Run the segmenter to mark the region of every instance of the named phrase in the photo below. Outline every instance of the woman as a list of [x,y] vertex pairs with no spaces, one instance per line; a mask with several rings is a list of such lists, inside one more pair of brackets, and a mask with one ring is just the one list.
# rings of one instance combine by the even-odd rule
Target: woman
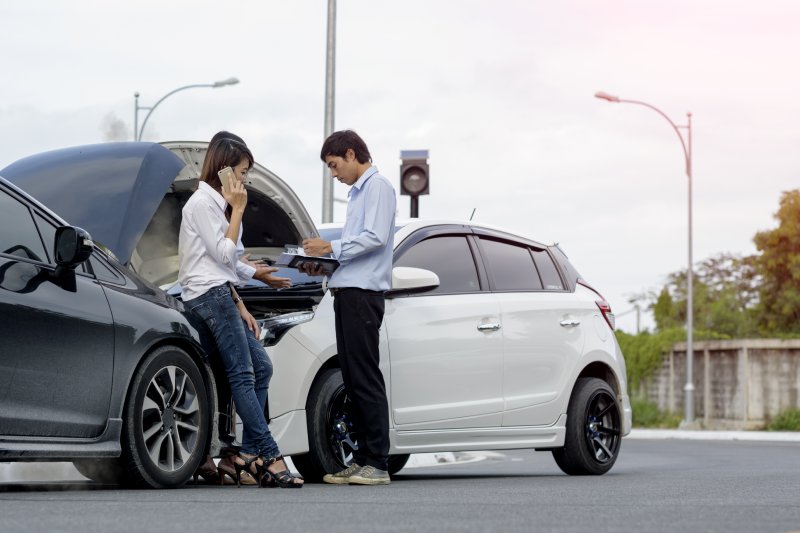
[[[271,276],[276,269],[254,264],[242,259],[244,249],[241,243],[243,213],[247,204],[247,192],[243,183],[254,161],[252,154],[245,144],[231,137],[217,139],[209,145],[202,169],[198,188],[183,208],[179,242],[180,269],[179,275],[185,307],[207,325],[213,336],[226,371],[237,412],[243,423],[242,447],[233,458],[235,481],[240,484],[242,471],[256,475],[262,485],[299,488],[303,485],[303,479],[290,473],[270,432],[264,414],[265,403],[272,367],[265,350],[258,340],[259,326],[238,295],[233,285],[249,275],[277,287],[289,286],[290,280]],[[222,186],[218,172],[229,166],[235,175],[229,179],[229,191]],[[225,470],[222,466],[219,471],[220,480],[224,479]]]

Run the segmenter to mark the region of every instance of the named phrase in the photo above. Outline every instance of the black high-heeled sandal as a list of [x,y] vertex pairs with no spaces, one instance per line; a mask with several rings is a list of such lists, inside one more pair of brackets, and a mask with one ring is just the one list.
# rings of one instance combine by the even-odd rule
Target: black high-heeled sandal
[[265,487],[296,488],[302,488],[305,483],[294,483],[298,479],[305,481],[303,477],[292,473],[288,470],[284,470],[276,473],[269,471],[268,467],[277,462],[284,460],[283,456],[279,456],[267,459],[262,458],[263,462],[260,468],[266,474],[260,481],[259,486]]
[[[239,453],[235,456],[245,462],[240,464],[235,458],[233,462],[235,473],[236,483],[237,487],[240,487],[241,476],[242,470],[249,474],[256,476],[258,485],[261,486],[265,470],[262,456],[256,455],[248,458]],[[255,471],[254,473],[251,467],[255,467]],[[262,460],[262,463],[258,463],[257,460]]]

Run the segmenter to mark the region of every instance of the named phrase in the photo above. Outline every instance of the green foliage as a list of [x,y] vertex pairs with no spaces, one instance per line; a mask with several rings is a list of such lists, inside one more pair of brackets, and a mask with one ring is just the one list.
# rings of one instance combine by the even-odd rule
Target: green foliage
[[630,391],[637,391],[642,381],[652,375],[661,365],[663,355],[668,352],[673,343],[685,340],[685,331],[679,328],[672,328],[667,330],[651,333],[646,331],[635,335],[628,334],[622,331],[617,331],[616,336],[626,362],[628,383]]
[[667,287],[665,285],[652,308],[657,329],[661,331],[668,329],[680,327],[685,318],[681,316],[681,312],[675,304],[671,296]]
[[[699,263],[693,278],[693,301],[695,329],[713,331],[732,338],[745,338],[758,336],[758,327],[756,319],[756,307],[758,300],[759,277],[754,256],[740,257],[729,254],[719,254]],[[687,276],[684,270],[669,274],[667,282],[652,307],[657,327],[660,331],[681,326],[686,323],[687,295]]]
[[[626,361],[628,385],[632,396],[638,391],[642,382],[653,374],[662,364],[663,358],[675,343],[686,341],[686,329],[675,327],[653,333],[647,331],[634,335],[629,334],[622,331],[616,331],[616,337]],[[726,339],[731,337],[712,331],[695,330],[694,338],[698,340]]]
[[800,409],[794,408],[790,408],[779,413],[767,426],[767,430],[772,431],[800,431]]
[[767,335],[779,333],[800,333],[800,189],[784,192],[781,197],[779,210],[774,216],[779,222],[778,228],[757,233],[754,238],[757,249],[762,252],[758,260],[758,267],[763,279],[760,289],[759,322],[763,332]]
[[672,429],[678,427],[681,421],[681,416],[675,413],[664,412],[658,409],[657,405],[642,398],[633,397],[631,401],[632,415],[632,423],[634,427]]

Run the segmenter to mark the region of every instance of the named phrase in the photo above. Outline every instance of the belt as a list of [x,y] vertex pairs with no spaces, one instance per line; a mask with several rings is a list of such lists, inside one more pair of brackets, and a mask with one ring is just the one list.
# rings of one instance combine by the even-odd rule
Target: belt
[[385,295],[385,291],[378,291],[360,288],[358,287],[329,287],[328,290],[335,296],[340,293],[346,291],[359,291],[370,294],[381,295],[381,296]]

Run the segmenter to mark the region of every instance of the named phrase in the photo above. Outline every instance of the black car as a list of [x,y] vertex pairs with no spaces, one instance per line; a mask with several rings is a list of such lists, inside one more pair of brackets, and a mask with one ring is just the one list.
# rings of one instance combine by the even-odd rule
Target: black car
[[[216,454],[235,440],[235,414],[223,367],[218,363],[204,330],[196,327],[180,301],[165,291],[176,293],[178,228],[181,208],[195,189],[206,143],[107,143],[59,150],[28,157],[0,170],[0,441],[0,461],[70,461],[89,479],[151,487],[174,487],[188,480],[206,453]],[[307,213],[288,186],[258,164],[248,181],[249,204],[244,241],[248,249],[271,258],[287,243],[299,242],[303,236],[318,234]],[[264,327],[266,345],[276,342],[290,326],[311,318],[323,292],[320,278],[303,278],[290,289],[275,290],[256,282],[239,292]]]

